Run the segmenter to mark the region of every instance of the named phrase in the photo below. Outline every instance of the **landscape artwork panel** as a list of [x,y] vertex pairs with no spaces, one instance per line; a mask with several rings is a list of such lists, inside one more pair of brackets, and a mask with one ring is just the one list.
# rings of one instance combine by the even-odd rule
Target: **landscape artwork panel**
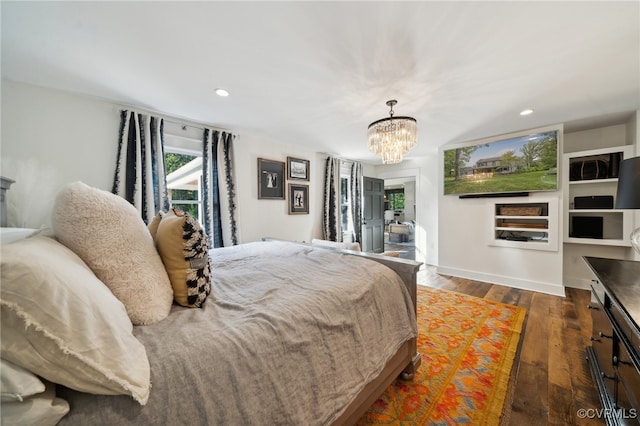
[[482,144],[478,144],[444,151],[444,195],[456,195],[558,190],[557,166],[558,162],[558,131],[551,131],[510,138]]

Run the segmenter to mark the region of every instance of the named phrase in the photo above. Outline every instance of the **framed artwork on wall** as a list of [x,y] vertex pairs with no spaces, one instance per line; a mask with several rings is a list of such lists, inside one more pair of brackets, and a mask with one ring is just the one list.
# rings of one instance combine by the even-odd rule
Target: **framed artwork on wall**
[[293,184],[289,183],[288,187],[289,197],[289,214],[309,214],[309,197],[308,193],[309,187],[308,185],[303,185]]
[[302,180],[309,181],[310,161],[291,157],[287,157],[288,175],[289,179]]
[[285,163],[261,158],[258,158],[258,199],[285,199],[285,192],[284,188],[285,184]]

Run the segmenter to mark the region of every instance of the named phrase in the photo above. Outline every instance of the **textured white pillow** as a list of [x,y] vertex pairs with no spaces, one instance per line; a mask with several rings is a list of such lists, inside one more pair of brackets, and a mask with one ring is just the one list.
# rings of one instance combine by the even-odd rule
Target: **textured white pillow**
[[90,187],[80,181],[66,185],[57,195],[53,211],[52,222],[55,235],[62,243],[76,253],[93,271],[97,277],[109,287],[113,293],[124,305],[134,325],[147,325],[161,320],[169,314],[173,300],[173,290],[166,271],[147,227],[137,211],[131,204],[121,197],[99,189]]
[[1,250],[0,273],[2,284],[0,288],[1,332],[1,357],[48,380],[83,392],[111,395],[130,395],[143,406],[148,400],[150,385],[150,368],[145,349],[132,333],[133,327],[123,305],[73,252],[52,238],[37,236],[2,246]]

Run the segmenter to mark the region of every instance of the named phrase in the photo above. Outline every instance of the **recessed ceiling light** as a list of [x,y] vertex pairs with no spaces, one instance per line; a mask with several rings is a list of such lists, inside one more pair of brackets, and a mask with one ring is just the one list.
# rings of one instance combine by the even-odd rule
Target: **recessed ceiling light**
[[215,92],[218,96],[225,97],[229,96],[229,92],[227,90],[220,88],[216,89],[215,88]]
[[526,109],[520,112],[521,117],[522,116],[524,116],[532,114],[535,111],[532,109]]

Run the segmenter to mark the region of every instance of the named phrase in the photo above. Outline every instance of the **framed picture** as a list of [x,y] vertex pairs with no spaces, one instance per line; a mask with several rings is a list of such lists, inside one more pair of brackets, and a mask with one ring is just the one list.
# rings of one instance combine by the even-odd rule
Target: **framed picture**
[[309,181],[309,177],[310,161],[291,157],[287,157],[288,169],[288,175],[289,179],[304,180]]
[[288,186],[289,190],[289,214],[309,214],[309,197],[308,193],[309,185],[305,185],[291,184],[290,182]]
[[261,158],[258,158],[258,199],[285,199],[285,163],[283,162],[269,160]]

